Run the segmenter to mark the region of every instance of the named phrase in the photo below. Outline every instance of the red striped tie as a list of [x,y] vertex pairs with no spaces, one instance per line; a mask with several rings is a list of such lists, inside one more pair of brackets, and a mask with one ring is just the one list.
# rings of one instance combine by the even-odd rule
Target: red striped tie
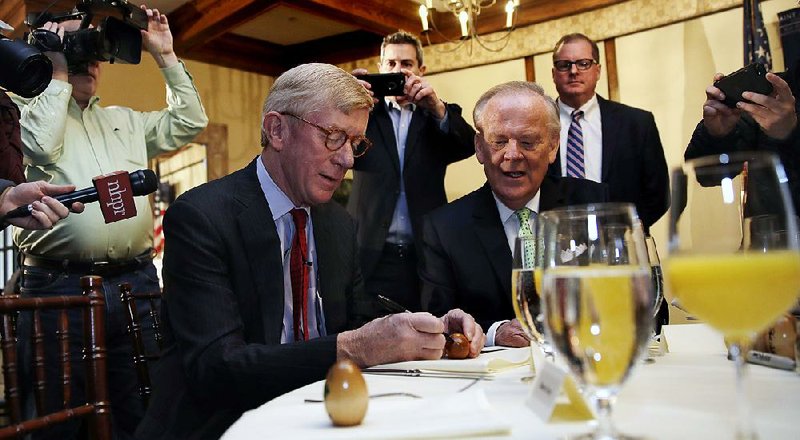
[[[295,232],[291,247],[290,260],[290,273],[292,289],[293,305],[293,314],[294,336],[295,341],[304,340],[308,340],[309,335],[307,318],[308,304],[309,268],[306,263],[308,254],[307,249],[307,243],[305,230],[307,218],[307,214],[305,210],[301,209],[293,209],[291,212],[295,227]],[[300,331],[302,321],[302,332]]]

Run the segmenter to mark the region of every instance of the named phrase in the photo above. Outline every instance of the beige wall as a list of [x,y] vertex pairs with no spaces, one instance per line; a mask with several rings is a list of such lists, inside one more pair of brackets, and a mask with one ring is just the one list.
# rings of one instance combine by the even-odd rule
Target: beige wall
[[[188,60],[186,64],[200,93],[202,101],[211,122],[226,124],[228,129],[229,172],[241,168],[252,160],[260,151],[260,121],[261,105],[274,78]],[[141,65],[104,64],[98,94],[101,98],[102,105],[123,105],[142,111],[157,110],[165,107],[165,86],[157,66],[149,55],[143,54]]]

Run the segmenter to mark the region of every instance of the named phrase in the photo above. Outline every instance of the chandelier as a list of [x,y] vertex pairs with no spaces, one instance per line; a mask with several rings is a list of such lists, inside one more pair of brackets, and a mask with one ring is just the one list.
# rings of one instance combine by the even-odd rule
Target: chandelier
[[[468,48],[471,54],[471,43],[474,41],[486,50],[493,52],[501,52],[509,42],[511,33],[514,29],[515,13],[519,7],[520,0],[507,0],[505,4],[506,20],[504,28],[506,32],[499,37],[492,39],[478,35],[477,21],[482,11],[498,4],[498,0],[422,0],[419,9],[419,15],[422,25],[422,33],[426,38],[429,46],[431,45],[430,32],[435,32],[448,42],[458,44],[449,51],[454,51],[461,47],[465,42],[469,42]],[[453,15],[460,25],[461,38],[457,40],[450,39],[438,30],[434,17],[439,13],[449,13]]]

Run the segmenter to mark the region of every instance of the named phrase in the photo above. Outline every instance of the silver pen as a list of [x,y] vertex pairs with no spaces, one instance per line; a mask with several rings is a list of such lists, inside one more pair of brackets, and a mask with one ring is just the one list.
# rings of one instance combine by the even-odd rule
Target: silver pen
[[796,363],[793,359],[779,355],[752,350],[749,350],[746,358],[748,362],[774,368],[793,371],[795,368]]

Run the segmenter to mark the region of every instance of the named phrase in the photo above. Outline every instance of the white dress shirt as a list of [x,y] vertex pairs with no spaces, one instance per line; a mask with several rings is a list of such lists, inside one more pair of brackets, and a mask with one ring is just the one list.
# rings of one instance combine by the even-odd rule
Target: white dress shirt
[[[584,145],[584,160],[585,178],[600,183],[602,179],[602,127],[600,110],[596,94],[580,108],[584,113],[580,121]],[[559,98],[558,103],[561,126],[560,135],[560,150],[561,176],[567,176],[566,168],[567,164],[566,156],[567,152],[567,136],[572,120],[572,112],[576,110],[565,104]]]
[[308,296],[308,316],[309,340],[326,334],[322,302],[317,289],[317,279],[318,267],[313,230],[313,226],[309,207],[295,207],[293,203],[275,183],[259,158],[257,162],[257,174],[260,185],[271,210],[281,245],[281,254],[283,267],[284,291],[284,308],[282,328],[281,343],[294,342],[293,313],[293,302],[290,269],[290,261],[291,245],[295,230],[294,222],[290,210],[297,208],[306,210],[308,217],[305,234],[307,238],[308,258],[310,265]]
[[[515,215],[515,211],[509,208],[500,201],[497,196],[493,193],[494,197],[507,240],[509,248],[513,256],[514,245],[515,241],[519,234],[520,226],[519,218]],[[486,332],[486,346],[494,346],[496,332],[500,325],[510,320],[502,320],[492,324]],[[540,190],[535,195],[525,206],[533,212],[538,214],[540,199]],[[535,232],[535,224],[531,222],[530,228]],[[535,217],[531,215],[531,220]],[[507,293],[511,296],[511,291]]]

